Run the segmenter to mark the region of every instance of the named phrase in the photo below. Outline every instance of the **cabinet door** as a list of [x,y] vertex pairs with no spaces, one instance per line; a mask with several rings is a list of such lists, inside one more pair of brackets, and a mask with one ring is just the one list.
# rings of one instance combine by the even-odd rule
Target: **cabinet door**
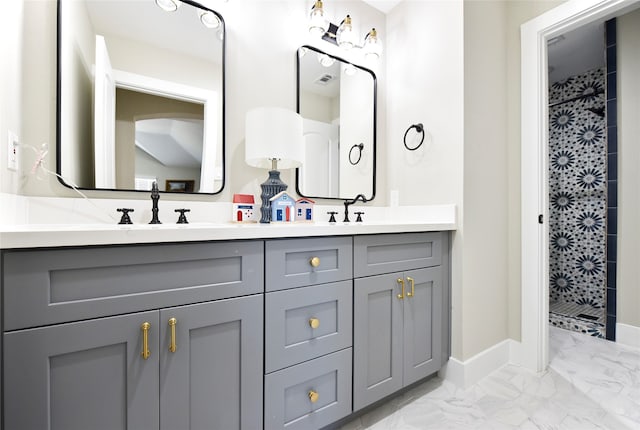
[[440,267],[404,272],[404,277],[407,287],[407,298],[403,301],[404,319],[404,347],[403,362],[404,376],[403,381],[405,386],[417,381],[437,371],[441,367],[442,331],[442,280]]
[[[5,353],[4,362],[4,394],[5,430],[23,430],[150,429],[158,428],[158,373],[159,369],[158,344],[158,311],[147,312],[12,332],[4,334]],[[141,355],[143,337],[141,327],[144,322],[149,322],[148,341],[149,357],[145,360]]]
[[394,392],[402,387],[402,323],[402,304],[404,300],[397,297],[401,290],[397,279],[402,276],[395,274],[388,274],[357,279],[354,282],[354,339],[353,343],[354,355],[354,412]]
[[[159,313],[162,327],[160,344],[161,354],[160,387],[160,427],[165,430],[188,429],[257,429],[262,427],[263,359],[263,295],[245,297],[165,309]],[[170,352],[171,338],[171,327],[168,321],[175,317],[175,352]]]

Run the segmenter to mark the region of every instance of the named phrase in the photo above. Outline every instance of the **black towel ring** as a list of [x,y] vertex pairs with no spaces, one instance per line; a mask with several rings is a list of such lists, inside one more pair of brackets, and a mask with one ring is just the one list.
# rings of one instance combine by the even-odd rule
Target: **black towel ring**
[[[424,128],[422,123],[417,123],[419,124],[414,124],[409,127],[406,131],[403,139],[405,148],[411,151],[413,151],[417,149],[423,144],[425,137],[425,133]],[[407,144],[407,140],[406,140],[408,132],[415,127],[417,133],[421,133],[422,135],[420,142],[416,147],[410,148]]]
[[[364,146],[363,142],[359,144],[354,144],[351,148],[349,152],[349,161],[351,165],[356,165],[360,162],[362,155],[362,153]],[[352,153],[355,148],[359,148],[358,157],[356,161],[352,161]]]

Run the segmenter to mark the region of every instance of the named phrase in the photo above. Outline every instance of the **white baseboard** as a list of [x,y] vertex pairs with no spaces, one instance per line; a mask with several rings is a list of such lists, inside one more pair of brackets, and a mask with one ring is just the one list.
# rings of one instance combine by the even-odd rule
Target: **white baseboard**
[[494,371],[502,367],[510,362],[510,358],[513,340],[507,339],[487,349],[463,362],[452,357],[440,371],[439,376],[452,382],[462,388],[467,388]]
[[616,323],[616,342],[625,345],[640,348],[640,327],[638,327],[620,323]]

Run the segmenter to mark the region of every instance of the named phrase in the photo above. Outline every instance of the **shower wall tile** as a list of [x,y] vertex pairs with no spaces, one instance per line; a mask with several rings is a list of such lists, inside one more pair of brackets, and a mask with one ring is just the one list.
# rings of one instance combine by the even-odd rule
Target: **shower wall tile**
[[607,327],[612,329],[606,331],[606,339],[615,341],[616,305],[616,295],[617,227],[617,180],[618,176],[617,161],[617,68],[616,60],[617,56],[617,22],[615,18],[606,22],[605,27],[607,66],[606,76],[607,124],[607,139],[608,167],[607,171],[608,191],[607,212],[608,216],[607,227],[607,287],[606,301],[607,305]]
[[[551,85],[549,98],[551,105],[549,112],[550,118],[549,184],[550,220],[550,294],[553,301],[591,306],[604,312],[606,304],[607,257],[606,250],[607,184],[608,176],[606,122],[604,117],[599,114],[605,106],[605,69],[596,69]],[[579,100],[559,103],[577,96],[584,96]]]

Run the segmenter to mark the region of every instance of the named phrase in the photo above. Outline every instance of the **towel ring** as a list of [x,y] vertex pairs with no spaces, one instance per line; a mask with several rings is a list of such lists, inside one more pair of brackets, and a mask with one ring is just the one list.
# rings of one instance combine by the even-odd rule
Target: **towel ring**
[[[409,151],[413,151],[417,149],[423,144],[425,137],[425,133],[424,128],[422,123],[417,123],[419,124],[414,124],[409,127],[405,132],[404,137],[403,139],[405,148],[409,150]],[[407,143],[407,135],[409,131],[414,128],[415,128],[417,132],[417,133],[421,133],[422,135],[420,142],[416,147],[410,148]]]
[[[360,162],[362,155],[362,153],[364,146],[363,142],[359,144],[354,144],[351,148],[349,152],[349,161],[351,165],[356,165]],[[352,161],[352,153],[355,148],[359,149],[357,161]]]

